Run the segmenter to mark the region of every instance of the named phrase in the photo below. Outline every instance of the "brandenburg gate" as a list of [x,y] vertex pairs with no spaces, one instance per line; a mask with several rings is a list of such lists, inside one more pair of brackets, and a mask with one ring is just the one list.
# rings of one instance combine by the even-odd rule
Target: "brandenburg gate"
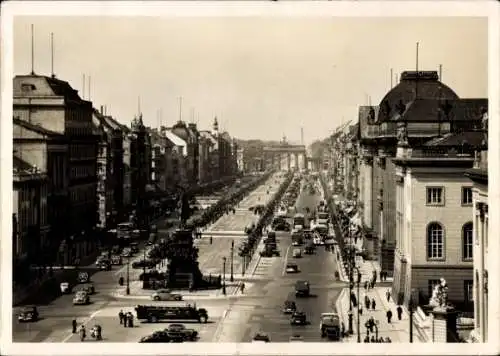
[[294,168],[298,170],[303,169],[307,170],[308,166],[308,159],[306,153],[306,149],[305,145],[289,144],[284,137],[280,143],[275,145],[265,146],[263,150],[264,158],[266,169],[272,168],[282,170],[286,169],[290,171],[292,164],[292,155],[294,159]]

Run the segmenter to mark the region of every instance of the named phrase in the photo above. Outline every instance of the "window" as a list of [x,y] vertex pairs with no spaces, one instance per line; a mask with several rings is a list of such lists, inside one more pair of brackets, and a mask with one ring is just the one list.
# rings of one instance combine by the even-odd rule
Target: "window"
[[469,303],[473,301],[473,280],[464,280],[464,301],[467,303]]
[[462,187],[462,205],[472,205],[473,201],[472,188],[470,187]]
[[462,258],[465,260],[472,260],[473,258],[473,226],[472,222],[471,222],[464,224],[464,225],[462,229]]
[[426,201],[428,205],[440,205],[444,204],[444,200],[443,193],[444,189],[441,187],[428,187],[427,190],[427,196]]
[[442,226],[438,223],[432,223],[428,225],[427,232],[427,259],[444,259],[444,234]]
[[428,294],[429,298],[432,297],[433,291],[436,285],[440,284],[440,280],[430,279],[432,280],[428,280]]

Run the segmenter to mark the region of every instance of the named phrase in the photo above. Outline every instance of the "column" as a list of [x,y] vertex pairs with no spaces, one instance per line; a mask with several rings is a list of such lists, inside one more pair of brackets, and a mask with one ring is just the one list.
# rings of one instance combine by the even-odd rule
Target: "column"
[[287,159],[287,168],[289,172],[291,169],[291,155],[290,153],[286,153]]
[[372,199],[373,171],[373,158],[369,156],[363,156],[363,164],[364,170],[363,168],[364,180],[365,183],[364,188],[364,210],[363,208],[364,216],[364,221],[366,226],[370,228],[372,227]]
[[298,157],[298,153],[295,153],[294,156],[295,157],[294,168],[297,170],[299,170]]
[[302,153],[303,161],[304,169],[306,170],[308,169],[308,165],[306,153],[304,152]]

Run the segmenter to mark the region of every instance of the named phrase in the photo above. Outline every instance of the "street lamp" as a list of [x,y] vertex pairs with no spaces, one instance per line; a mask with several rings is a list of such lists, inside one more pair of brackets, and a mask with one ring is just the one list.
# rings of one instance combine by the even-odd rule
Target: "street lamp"
[[128,256],[127,259],[127,265],[126,282],[126,295],[130,295],[130,256]]
[[359,296],[360,290],[361,274],[358,267],[352,265],[352,269],[357,271],[357,342],[361,344],[360,324],[360,298]]
[[226,257],[223,257],[223,274],[222,291],[225,296],[226,294],[226,290],[225,277],[226,261]]
[[233,270],[234,266],[234,238],[231,242],[231,258],[230,275],[230,281],[233,282],[234,280]]
[[415,290],[416,289],[412,288],[411,291],[409,303],[409,342],[412,343],[413,343],[413,316],[415,304],[416,301],[415,300],[414,294]]

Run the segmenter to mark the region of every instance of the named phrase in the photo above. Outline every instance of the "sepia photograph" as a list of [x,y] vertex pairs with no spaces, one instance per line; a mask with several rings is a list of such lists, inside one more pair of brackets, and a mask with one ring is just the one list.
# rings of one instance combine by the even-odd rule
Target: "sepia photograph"
[[3,197],[2,228],[2,311],[7,312],[10,347],[23,344],[24,352],[45,353],[37,344],[49,343],[54,355],[64,344],[71,354],[113,352],[112,344],[128,343],[113,353],[153,350],[143,343],[167,343],[159,352],[203,353],[203,346],[224,353],[224,343],[248,345],[238,352],[285,350],[308,353],[339,352],[353,344],[369,353],[403,344],[405,350],[431,350],[437,344],[485,344],[498,339],[489,317],[498,305],[498,281],[489,281],[489,271],[498,267],[491,240],[488,255],[490,200],[488,181],[489,116],[498,122],[498,91],[492,106],[491,60],[490,45],[494,20],[476,6],[453,17],[439,12],[422,16],[395,3],[379,5],[398,8],[399,14],[340,12],[331,6],[300,12],[297,3],[268,3],[259,10],[232,2],[196,10],[192,5],[151,7],[133,2],[87,8],[66,4],[70,12],[11,12],[8,22],[10,39],[2,41],[3,60],[2,99],[10,108],[2,112],[2,151]]

